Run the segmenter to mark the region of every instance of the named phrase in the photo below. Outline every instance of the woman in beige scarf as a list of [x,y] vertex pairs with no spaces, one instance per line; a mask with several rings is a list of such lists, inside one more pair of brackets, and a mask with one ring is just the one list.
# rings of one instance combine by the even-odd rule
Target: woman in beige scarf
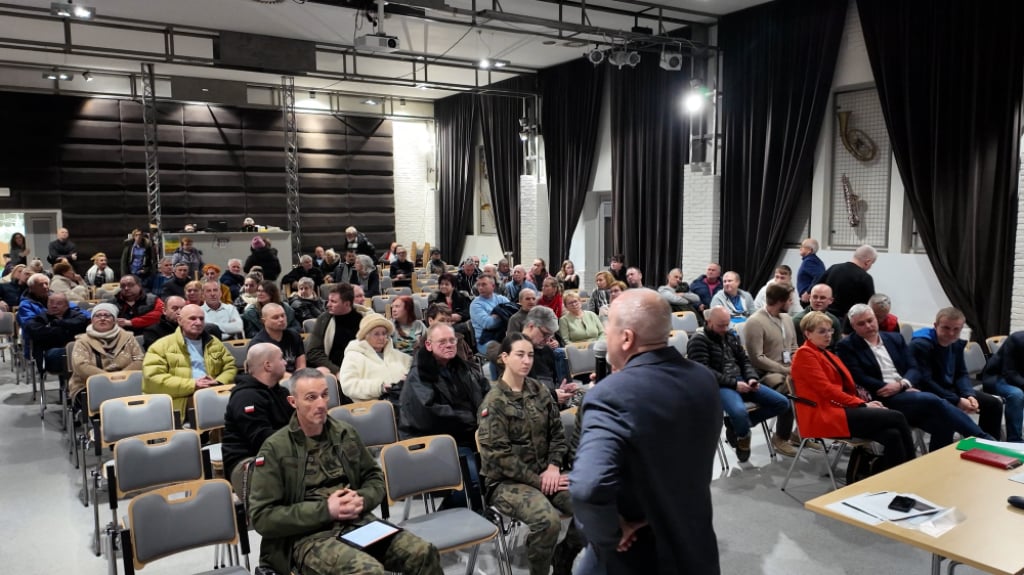
[[93,307],[91,322],[84,334],[77,337],[72,354],[72,376],[69,383],[69,394],[73,400],[84,390],[86,380],[93,375],[130,370],[142,370],[144,354],[133,334],[120,328],[117,323],[118,308],[112,304],[102,303]]

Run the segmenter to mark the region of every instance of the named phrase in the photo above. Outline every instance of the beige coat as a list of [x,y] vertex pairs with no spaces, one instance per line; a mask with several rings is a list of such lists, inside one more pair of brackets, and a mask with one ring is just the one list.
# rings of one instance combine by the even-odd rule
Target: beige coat
[[71,397],[84,390],[86,380],[93,375],[129,370],[141,370],[143,366],[144,353],[132,333],[122,330],[117,339],[115,353],[111,356],[106,354],[100,341],[86,334],[77,335],[72,355],[72,366],[73,372],[69,384],[69,392]]

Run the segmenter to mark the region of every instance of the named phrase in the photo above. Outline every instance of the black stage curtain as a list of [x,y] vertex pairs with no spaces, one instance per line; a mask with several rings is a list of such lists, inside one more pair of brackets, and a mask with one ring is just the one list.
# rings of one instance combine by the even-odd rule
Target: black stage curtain
[[476,107],[473,94],[460,94],[437,100],[434,105],[437,139],[438,200],[441,249],[444,260],[457,266],[465,243],[467,226],[472,216],[473,199],[474,133],[476,118]]
[[963,311],[976,339],[1008,333],[1016,233],[1018,159],[1024,67],[1024,3],[939,0],[908,3],[858,0],[858,7],[866,44],[896,160],[918,230],[938,279],[952,304]]
[[720,261],[725,269],[740,272],[746,288],[755,291],[770,277],[782,250],[786,232],[802,193],[812,185],[814,154],[825,115],[847,9],[847,0],[781,0],[728,15],[720,20],[719,44],[723,52],[723,157],[720,241]]
[[479,96],[480,110],[480,122],[482,127],[484,155],[488,172],[491,203],[499,240],[503,252],[513,252],[517,261],[521,259],[520,177],[523,164],[523,144],[519,135],[521,128],[518,120],[524,115],[522,97],[483,94]]
[[540,71],[542,105],[541,124],[544,139],[550,212],[549,235],[550,247],[548,263],[551,270],[568,257],[571,241],[593,181],[597,147],[599,119],[603,96],[605,72],[609,66],[594,66],[582,58]]
[[690,76],[687,72],[674,72],[661,69],[657,56],[645,53],[637,68],[613,69],[609,71],[612,153],[613,217],[613,245],[615,251],[624,255],[628,266],[638,266],[645,275],[645,284],[658,285],[668,270],[679,265],[681,258],[682,194],[682,169],[688,155],[688,142],[685,137],[689,129],[689,122],[682,112],[681,101]]

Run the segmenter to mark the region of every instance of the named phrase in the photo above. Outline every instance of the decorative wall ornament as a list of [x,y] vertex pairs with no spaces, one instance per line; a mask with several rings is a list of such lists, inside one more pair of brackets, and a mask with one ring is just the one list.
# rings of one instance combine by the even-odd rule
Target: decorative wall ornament
[[856,128],[849,128],[849,122],[852,111],[841,111],[837,113],[839,124],[839,131],[843,145],[852,156],[859,161],[864,162],[869,162],[875,158],[878,148],[874,141],[864,132]]

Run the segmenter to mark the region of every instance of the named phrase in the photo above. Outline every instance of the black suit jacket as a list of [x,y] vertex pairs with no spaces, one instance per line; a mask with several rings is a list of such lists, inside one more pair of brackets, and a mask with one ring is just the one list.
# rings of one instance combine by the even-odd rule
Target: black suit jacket
[[[856,384],[866,389],[875,397],[878,390],[888,382],[883,381],[880,367],[868,343],[854,332],[842,340],[836,345],[836,352],[851,374]],[[881,331],[879,334],[899,374],[917,388],[921,375],[914,358],[901,334]]]
[[[709,485],[723,418],[717,381],[708,369],[681,356],[675,348],[667,347],[633,356],[622,371],[610,375],[586,394],[583,405],[580,442],[571,476],[571,493],[576,521],[609,575],[624,574],[664,575],[686,573],[713,575],[720,573],[717,542],[712,523],[712,506]],[[636,543],[625,554],[614,551],[619,538],[619,515],[631,521],[646,520],[649,525],[639,531]],[[675,449],[666,447],[684,441],[687,457],[672,456]]]

